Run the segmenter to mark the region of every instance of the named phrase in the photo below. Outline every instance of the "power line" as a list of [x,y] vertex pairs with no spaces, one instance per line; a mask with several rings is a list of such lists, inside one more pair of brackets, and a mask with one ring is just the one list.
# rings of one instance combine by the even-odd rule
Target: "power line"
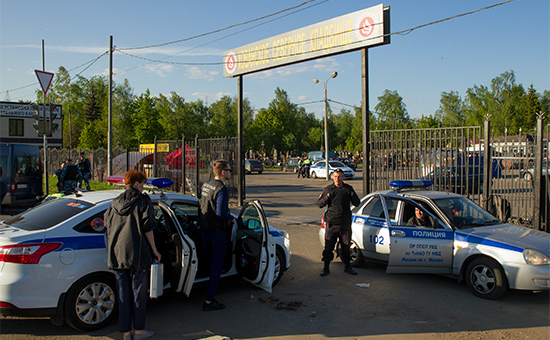
[[[502,2],[475,10],[460,14],[450,17],[424,24],[407,29],[392,33],[384,34],[378,36],[374,36],[364,40],[350,43],[350,45],[355,44],[364,43],[364,41],[378,39],[382,37],[388,37],[394,35],[408,35],[413,31],[422,28],[440,23],[486,10],[509,3],[516,0],[507,0]],[[131,57],[157,63],[161,63],[177,65],[198,66],[198,65],[205,66],[210,66],[223,65],[224,61],[216,62],[197,62],[193,63],[189,62],[169,62],[157,59],[146,58],[123,52],[119,50],[118,51]],[[287,55],[290,57],[300,55],[306,55],[312,53],[319,53],[317,52],[330,49],[332,47],[327,47],[325,48],[317,49],[313,51],[303,52]],[[250,59],[242,62],[244,63],[261,62],[279,58],[275,56],[266,58]],[[336,36],[339,34],[347,34],[349,31],[344,31],[334,35]],[[312,39],[304,40],[304,42],[310,42]],[[383,23],[375,23],[375,25],[380,25]],[[351,30],[352,31],[359,30],[359,28]],[[236,61],[237,65],[240,61]]]
[[120,50],[134,50],[151,48],[164,46],[191,40],[213,34],[221,32],[232,28],[248,24],[254,22],[262,20],[285,12],[294,9],[298,8],[316,0],[308,0],[296,6],[291,7],[259,18],[254,19],[241,23],[231,25],[224,28],[218,29],[210,32],[204,33],[194,36],[170,42],[152,45],[140,47],[128,48],[124,48]]

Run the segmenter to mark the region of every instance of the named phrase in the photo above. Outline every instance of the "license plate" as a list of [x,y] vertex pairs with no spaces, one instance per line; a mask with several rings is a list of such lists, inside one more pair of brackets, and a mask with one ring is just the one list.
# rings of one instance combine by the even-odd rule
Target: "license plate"
[[27,184],[17,184],[17,189],[25,189],[27,188]]

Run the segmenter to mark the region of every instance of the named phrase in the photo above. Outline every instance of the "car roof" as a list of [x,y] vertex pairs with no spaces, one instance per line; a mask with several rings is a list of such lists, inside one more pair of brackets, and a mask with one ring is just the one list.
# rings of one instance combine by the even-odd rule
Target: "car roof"
[[428,190],[420,189],[422,190],[414,189],[403,189],[401,190],[383,190],[372,193],[368,195],[381,194],[391,196],[406,196],[423,197],[427,198],[431,200],[435,200],[444,198],[457,197],[464,197],[461,195],[450,192],[432,190]]
[[[63,199],[76,199],[87,202],[92,204],[96,204],[107,201],[111,201],[120,195],[124,190],[114,190],[107,190],[84,192],[79,193],[79,196],[72,195],[68,195],[60,198]],[[187,201],[193,203],[197,203],[198,199],[194,197],[188,196],[178,193],[166,191],[161,192],[163,195],[162,200],[174,200]],[[157,201],[161,199],[158,189],[155,193],[147,189],[143,191],[154,201]]]

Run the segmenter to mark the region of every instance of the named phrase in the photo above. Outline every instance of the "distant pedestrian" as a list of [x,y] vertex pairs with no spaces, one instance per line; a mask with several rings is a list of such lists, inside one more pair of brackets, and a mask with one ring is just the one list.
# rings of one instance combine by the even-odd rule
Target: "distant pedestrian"
[[319,208],[328,207],[325,213],[325,246],[322,255],[322,259],[324,266],[320,276],[327,276],[330,272],[330,263],[334,257],[334,248],[339,238],[340,240],[341,256],[345,266],[344,272],[354,275],[357,274],[350,265],[351,260],[350,251],[352,232],[351,228],[352,218],[350,203],[355,206],[360,205],[360,200],[352,187],[343,181],[345,176],[341,169],[337,169],[332,173],[333,183],[325,188],[319,196],[317,203]]
[[80,157],[78,161],[77,160],[77,165],[82,175],[81,179],[79,182],[79,187],[83,188],[82,185],[82,181],[84,181],[87,190],[91,190],[89,181],[91,177],[91,164],[88,158],[85,157],[85,153],[84,152],[80,152]]
[[57,186],[58,192],[63,192],[64,190],[64,183],[62,179],[61,180],[61,175],[66,163],[67,162],[63,162],[60,164],[60,168],[55,171],[55,175],[57,178]]
[[61,179],[64,183],[64,191],[71,192],[75,191],[79,180],[82,176],[79,168],[73,163],[71,159],[68,159],[61,173]]

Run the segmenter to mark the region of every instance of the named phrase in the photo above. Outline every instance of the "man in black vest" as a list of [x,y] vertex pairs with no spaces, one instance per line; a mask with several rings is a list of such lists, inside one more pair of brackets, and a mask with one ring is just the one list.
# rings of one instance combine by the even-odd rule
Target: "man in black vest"
[[220,303],[214,298],[222,271],[228,240],[231,234],[234,219],[228,207],[229,195],[228,190],[225,186],[225,182],[230,179],[231,175],[232,169],[228,162],[224,161],[217,161],[213,163],[213,170],[215,178],[203,184],[201,191],[200,204],[201,228],[204,241],[204,252],[211,251],[212,255],[211,269],[206,297],[203,307],[204,311],[216,310],[225,308],[224,304]]
[[82,189],[82,181],[84,181],[87,190],[91,190],[90,184],[89,181],[91,177],[91,164],[88,158],[85,157],[85,153],[84,152],[80,152],[80,157],[77,161],[77,165],[79,168],[81,172],[82,176],[80,180],[79,181],[79,185]]
[[350,247],[352,232],[351,228],[352,218],[350,207],[350,203],[356,206],[360,204],[360,200],[353,188],[349,185],[343,182],[345,175],[341,169],[336,169],[332,174],[334,183],[326,187],[322,192],[318,199],[317,204],[319,208],[328,207],[325,213],[325,246],[322,259],[324,266],[320,276],[327,276],[330,272],[329,266],[334,257],[333,252],[339,237],[340,241],[341,256],[345,266],[344,272],[354,275],[358,274],[352,268],[350,264],[351,259],[350,252]]
[[78,182],[82,176],[79,168],[73,163],[71,159],[68,159],[65,166],[62,171],[60,176],[61,180],[65,183],[64,190],[70,192],[75,191],[77,186]]

